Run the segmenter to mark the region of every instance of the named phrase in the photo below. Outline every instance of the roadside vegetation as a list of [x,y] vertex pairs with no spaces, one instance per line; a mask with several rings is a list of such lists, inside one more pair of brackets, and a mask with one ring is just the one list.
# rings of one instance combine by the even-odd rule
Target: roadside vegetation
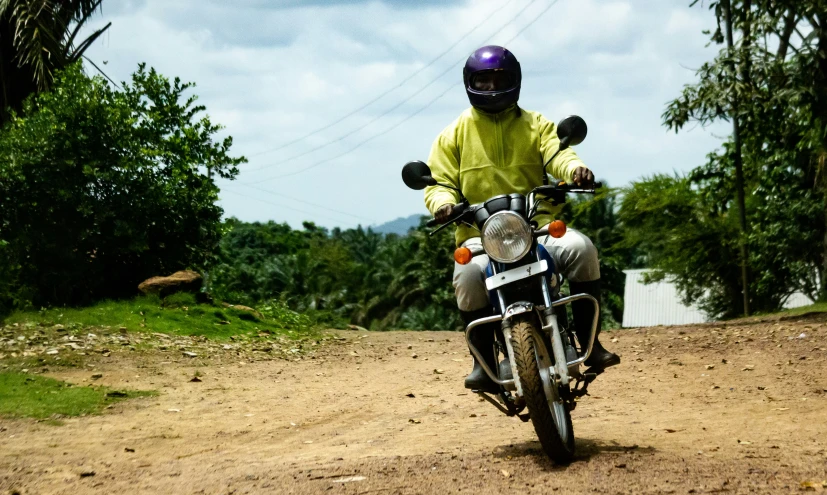
[[13,417],[24,417],[57,421],[62,417],[80,416],[99,413],[106,407],[116,402],[132,398],[147,397],[158,395],[153,391],[115,390],[100,386],[79,386],[47,377],[15,372],[1,372],[0,377],[0,416]]
[[[71,34],[99,10],[99,1],[61,3],[35,12],[12,7],[20,2],[0,3],[0,24],[17,38],[4,47],[4,60],[16,60],[15,79],[1,78],[10,98],[0,119],[0,314],[9,322],[51,322],[55,324],[124,326],[131,331],[224,338],[261,331],[296,332],[354,324],[369,329],[455,329],[460,325],[451,286],[453,240],[449,229],[431,238],[422,225],[404,236],[378,234],[368,229],[323,229],[309,221],[299,230],[278,222],[248,224],[235,219],[223,220],[215,178],[234,179],[247,159],[231,154],[232,137],[217,138],[222,127],[211,120],[192,92],[193,86],[142,65],[121,86],[85,72],[78,58],[100,31],[74,49]],[[827,174],[823,173],[827,148],[827,24],[821,3],[814,1],[693,3],[710,7],[711,43],[721,48],[717,57],[697,70],[697,83],[687,85],[662,115],[663,125],[676,132],[690,125],[737,119],[741,130],[688,174],[649,176],[620,189],[606,189],[593,198],[573,198],[562,218],[591,237],[600,251],[604,289],[603,326],[616,327],[623,311],[624,268],[652,268],[651,279],[671,279],[687,303],[698,304],[712,319],[742,316],[747,301],[753,314],[778,312],[791,293],[801,292],[816,300],[827,300]],[[258,312],[241,312],[216,304],[134,297],[141,280],[189,268],[206,274],[206,291],[214,300],[254,307]],[[41,50],[31,15],[56,46]]]
[[132,332],[154,332],[175,335],[201,336],[221,340],[233,335],[250,335],[266,332],[272,334],[310,334],[322,323],[305,314],[301,314],[291,310],[276,300],[260,305],[258,310],[243,309],[208,302],[198,303],[195,295],[188,293],[177,293],[163,299],[152,295],[123,300],[105,300],[86,307],[49,308],[36,311],[16,311],[5,318],[5,325],[21,325],[34,324],[40,327],[58,327],[68,330],[103,327]]

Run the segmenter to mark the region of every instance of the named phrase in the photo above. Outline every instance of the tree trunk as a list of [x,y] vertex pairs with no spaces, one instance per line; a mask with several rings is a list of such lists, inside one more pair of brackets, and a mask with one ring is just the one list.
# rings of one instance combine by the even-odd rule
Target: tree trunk
[[794,9],[790,8],[784,20],[784,27],[779,38],[779,44],[777,54],[777,58],[781,61],[785,60],[789,46],[790,39],[796,25],[797,19],[796,13]]
[[[734,163],[736,171],[736,180],[737,201],[739,213],[739,220],[741,231],[740,247],[741,267],[741,279],[743,312],[746,317],[750,314],[749,305],[748,259],[747,238],[748,229],[746,218],[744,182],[742,155],[741,130],[739,120],[737,94],[733,94],[732,100],[733,139],[735,148],[734,157]],[[730,0],[722,0],[721,4],[725,15],[727,46],[731,54],[733,49],[733,21]],[[733,78],[737,78],[736,69],[733,64],[732,71]],[[745,34],[749,34],[749,28],[745,28]],[[749,12],[745,12],[746,17]],[[748,26],[748,21],[744,24]]]
[[816,55],[816,64],[814,77],[815,103],[813,110],[814,121],[818,123],[821,139],[820,147],[817,151],[817,181],[816,186],[821,194],[824,207],[824,213],[825,231],[821,271],[819,297],[819,301],[827,301],[827,169],[824,169],[827,165],[827,129],[827,32],[825,28],[827,24],[827,15],[820,13],[815,15],[817,20],[813,27],[818,33],[818,47]]

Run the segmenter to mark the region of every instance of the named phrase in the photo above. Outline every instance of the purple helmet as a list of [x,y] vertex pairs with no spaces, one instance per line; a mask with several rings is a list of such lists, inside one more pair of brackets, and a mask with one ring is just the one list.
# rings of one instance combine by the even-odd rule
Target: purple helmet
[[521,67],[515,56],[507,49],[499,46],[489,45],[478,49],[467,59],[463,72],[464,85],[471,105],[479,109],[493,113],[497,113],[517,103],[521,86]]

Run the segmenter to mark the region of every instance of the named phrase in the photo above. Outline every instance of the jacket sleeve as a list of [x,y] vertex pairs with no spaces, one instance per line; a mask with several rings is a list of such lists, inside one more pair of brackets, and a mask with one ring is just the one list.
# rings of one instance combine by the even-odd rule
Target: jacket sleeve
[[[557,179],[571,183],[575,169],[579,167],[588,168],[575,153],[571,147],[558,154],[555,158],[549,165],[546,170],[548,174]],[[551,158],[558,149],[560,141],[557,135],[556,125],[539,115],[540,148],[544,164]]]
[[[445,133],[439,135],[433,144],[428,160],[428,164],[432,172],[432,177],[440,183],[460,188],[459,179],[459,151],[457,146]],[[424,191],[425,203],[429,211],[433,214],[442,206],[449,204],[455,204],[459,202],[459,196],[457,192],[440,186],[427,186]]]

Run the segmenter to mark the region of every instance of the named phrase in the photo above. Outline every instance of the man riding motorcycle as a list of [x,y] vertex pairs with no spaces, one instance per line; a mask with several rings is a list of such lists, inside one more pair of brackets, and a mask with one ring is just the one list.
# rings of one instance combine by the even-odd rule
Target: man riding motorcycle
[[[441,132],[432,147],[428,163],[435,181],[458,188],[471,204],[480,203],[496,195],[514,193],[526,194],[543,183],[543,165],[560,148],[555,125],[538,113],[524,110],[517,105],[521,86],[521,66],[511,51],[499,46],[485,46],[477,50],[467,59],[463,73],[464,86],[472,107]],[[558,239],[548,236],[541,239],[559,270],[569,281],[571,293],[586,293],[600,301],[601,285],[597,250],[587,236],[573,229]],[[489,262],[488,256],[477,256],[467,265],[455,264],[453,280],[459,310],[466,324],[491,314],[484,272]],[[569,147],[549,163],[550,175],[585,188],[593,187],[594,175]],[[425,189],[425,205],[439,222],[451,219],[454,207],[460,200],[458,193],[444,187],[430,186]],[[595,309],[590,302],[582,300],[572,303],[575,331],[580,342],[588,342]],[[492,346],[499,323],[491,323],[473,334],[473,345],[482,351],[489,367],[495,370],[497,365]],[[620,357],[603,348],[596,335],[592,352],[585,365],[594,369],[603,369],[620,363]],[[496,392],[498,388],[474,358],[473,372],[465,379],[465,388]],[[481,245],[480,233],[475,227],[463,224],[456,229],[456,246]],[[535,217],[541,227],[550,223],[562,207],[546,204],[539,209],[542,214]]]

